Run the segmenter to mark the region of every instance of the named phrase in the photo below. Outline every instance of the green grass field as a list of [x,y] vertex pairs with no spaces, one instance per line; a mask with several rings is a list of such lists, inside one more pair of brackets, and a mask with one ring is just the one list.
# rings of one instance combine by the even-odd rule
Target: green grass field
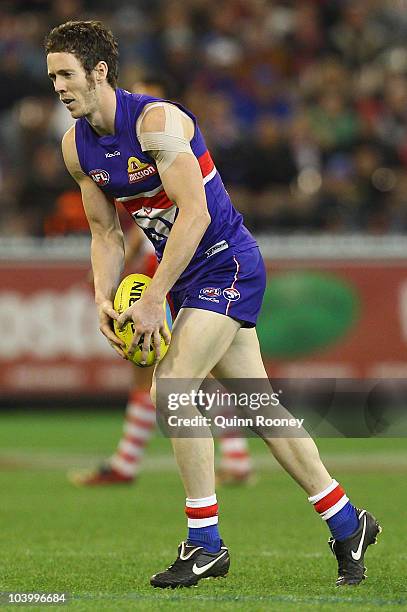
[[[324,439],[319,445],[329,467],[356,503],[371,510],[380,520],[384,528],[377,547],[370,547],[367,558],[369,580],[357,588],[342,590],[335,589],[336,563],[326,544],[328,531],[309,505],[304,494],[267,455],[260,441],[251,440],[258,476],[257,483],[248,488],[223,488],[218,490],[221,515],[220,524],[223,537],[231,549],[232,565],[228,579],[202,581],[197,588],[174,591],[157,591],[148,586],[150,575],[164,568],[175,559],[176,545],[185,537],[184,494],[171,457],[169,441],[156,436],[149,450],[144,472],[136,485],[115,488],[77,489],[66,480],[66,469],[92,465],[113,450],[121,429],[121,412],[74,413],[5,413],[0,416],[1,553],[0,558],[0,591],[70,592],[73,598],[66,607],[73,610],[198,610],[212,608],[219,610],[297,610],[301,608],[331,611],[335,608],[357,610],[407,610],[406,508],[407,504],[407,442],[399,439],[355,440]],[[17,606],[3,606],[9,611]]]

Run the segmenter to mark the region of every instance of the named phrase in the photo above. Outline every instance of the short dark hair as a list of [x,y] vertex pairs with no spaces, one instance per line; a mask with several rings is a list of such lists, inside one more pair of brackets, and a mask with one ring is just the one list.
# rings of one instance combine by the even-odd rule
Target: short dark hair
[[118,69],[118,44],[112,32],[99,21],[92,20],[90,21],[69,21],[58,26],[51,30],[45,39],[44,45],[46,54],[64,52],[73,54],[81,63],[88,76],[92,71],[99,61],[105,61],[108,67],[107,81],[114,89],[117,87]]

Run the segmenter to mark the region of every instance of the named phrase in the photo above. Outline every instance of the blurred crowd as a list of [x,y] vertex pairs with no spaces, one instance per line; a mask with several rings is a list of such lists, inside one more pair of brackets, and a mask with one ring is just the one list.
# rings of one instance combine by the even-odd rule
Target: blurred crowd
[[210,149],[236,206],[243,212],[252,230],[396,233],[407,231],[407,0],[294,0],[103,0],[1,0],[0,15],[0,235],[48,235],[87,231],[77,189],[64,168],[60,151],[60,139],[72,121],[68,112],[58,101],[47,76],[42,41],[50,28],[69,19],[99,19],[108,24],[120,41],[120,86],[134,91],[136,82],[155,79],[165,90],[165,95],[184,104],[198,116]]

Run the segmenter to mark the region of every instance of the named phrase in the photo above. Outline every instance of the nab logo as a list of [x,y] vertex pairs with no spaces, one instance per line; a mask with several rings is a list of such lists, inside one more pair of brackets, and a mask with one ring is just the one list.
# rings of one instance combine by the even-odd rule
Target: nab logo
[[129,179],[129,183],[133,183],[137,182],[157,173],[157,168],[151,164],[143,162],[137,158],[132,156],[128,158],[128,166],[127,170]]
[[236,301],[241,298],[240,293],[237,289],[236,289],[232,287],[229,288],[225,289],[224,289],[222,293],[225,298],[230,301]]
[[200,293],[209,297],[221,296],[221,288],[207,287],[206,288],[202,288],[200,291]]
[[106,170],[100,169],[90,170],[89,175],[94,181],[97,185],[101,187],[106,185],[110,180],[110,176],[108,172]]

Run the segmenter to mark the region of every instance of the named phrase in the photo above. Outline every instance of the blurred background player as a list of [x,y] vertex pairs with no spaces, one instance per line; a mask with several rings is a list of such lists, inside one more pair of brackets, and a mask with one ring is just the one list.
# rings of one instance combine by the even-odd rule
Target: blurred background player
[[[132,483],[137,477],[141,468],[145,449],[154,431],[156,420],[155,410],[150,397],[151,382],[153,368],[133,368],[133,384],[127,401],[123,433],[116,450],[112,456],[95,469],[69,472],[68,477],[75,485],[90,486]],[[220,457],[219,467],[217,471],[217,480],[219,484],[245,484],[253,480],[252,467],[247,440],[229,435],[225,429],[225,435],[219,439]],[[139,228],[132,223],[126,234],[126,267],[131,264],[133,270],[151,277],[153,276],[157,266],[157,262],[153,247]],[[140,93],[165,99],[167,88],[164,81],[152,76],[147,76],[141,80],[136,81],[130,89],[132,93]],[[126,227],[126,220],[122,218],[122,226]]]

